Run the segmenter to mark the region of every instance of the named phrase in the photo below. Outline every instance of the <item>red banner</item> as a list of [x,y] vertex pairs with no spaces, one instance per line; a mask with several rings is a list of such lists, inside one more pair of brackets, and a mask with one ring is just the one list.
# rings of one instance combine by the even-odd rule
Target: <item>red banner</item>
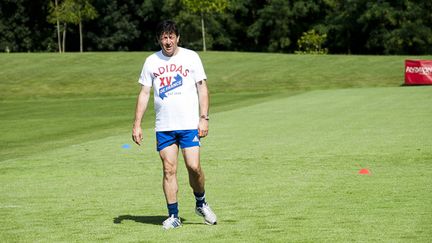
[[405,60],[405,84],[408,85],[432,85],[432,60]]

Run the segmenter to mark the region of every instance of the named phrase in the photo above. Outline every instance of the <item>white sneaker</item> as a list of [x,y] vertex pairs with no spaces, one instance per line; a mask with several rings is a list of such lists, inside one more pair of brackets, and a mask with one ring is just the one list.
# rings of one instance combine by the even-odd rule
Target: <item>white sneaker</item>
[[168,230],[168,229],[172,229],[176,228],[181,227],[181,222],[179,218],[175,218],[174,215],[171,215],[170,217],[166,219],[163,223],[163,229]]
[[217,224],[217,218],[215,214],[207,203],[206,203],[201,207],[196,207],[195,211],[197,215],[198,215],[204,218],[206,224],[210,225],[214,225]]

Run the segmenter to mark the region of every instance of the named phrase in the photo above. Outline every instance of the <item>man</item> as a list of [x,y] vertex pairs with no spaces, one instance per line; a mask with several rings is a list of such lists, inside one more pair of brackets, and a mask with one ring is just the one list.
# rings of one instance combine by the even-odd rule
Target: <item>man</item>
[[134,142],[141,146],[142,134],[141,121],[148,104],[151,87],[153,87],[156,116],[155,130],[156,130],[157,149],[163,164],[163,187],[168,209],[168,217],[163,223],[163,229],[170,229],[180,227],[181,223],[178,213],[178,202],[177,197],[178,187],[176,174],[177,170],[179,147],[182,152],[189,176],[189,182],[196,199],[196,213],[204,218],[206,224],[213,225],[217,223],[217,218],[205,200],[205,179],[203,171],[200,165],[200,139],[208,135],[209,119],[208,114],[209,104],[208,91],[206,83],[207,78],[201,60],[196,52],[178,46],[180,35],[175,23],[168,20],[160,23],[157,28],[157,37],[161,50],[149,56],[145,62],[139,80],[141,90],[138,96],[132,135]]

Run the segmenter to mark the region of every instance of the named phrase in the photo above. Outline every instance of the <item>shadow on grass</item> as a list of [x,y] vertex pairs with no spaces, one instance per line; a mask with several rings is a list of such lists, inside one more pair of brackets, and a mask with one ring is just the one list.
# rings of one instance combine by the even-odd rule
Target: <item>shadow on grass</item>
[[163,221],[168,217],[166,216],[140,216],[126,215],[122,215],[113,219],[113,223],[116,224],[120,224],[125,220],[136,221],[134,222],[148,224],[161,225]]
[[[122,215],[113,219],[113,223],[116,224],[120,224],[125,220],[136,221],[134,222],[146,224],[161,225],[164,220],[167,219],[167,216],[142,216],[126,215]],[[180,218],[182,222],[186,222],[187,220],[181,217]]]

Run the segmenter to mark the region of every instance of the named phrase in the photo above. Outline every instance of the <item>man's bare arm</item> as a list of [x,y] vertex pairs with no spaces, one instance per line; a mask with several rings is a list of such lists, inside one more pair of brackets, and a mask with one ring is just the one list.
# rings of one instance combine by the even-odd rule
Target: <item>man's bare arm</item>
[[142,138],[143,140],[142,133],[141,122],[144,114],[147,108],[150,95],[150,93],[151,87],[143,85],[137,99],[137,101],[135,113],[135,118],[133,126],[132,137],[133,140],[136,144],[141,145],[141,144]]
[[197,82],[197,87],[199,100],[199,104],[200,118],[198,128],[199,135],[200,137],[204,137],[208,135],[209,126],[208,121],[209,123],[207,116],[209,113],[209,94],[207,85],[206,80],[201,80],[203,81]]

